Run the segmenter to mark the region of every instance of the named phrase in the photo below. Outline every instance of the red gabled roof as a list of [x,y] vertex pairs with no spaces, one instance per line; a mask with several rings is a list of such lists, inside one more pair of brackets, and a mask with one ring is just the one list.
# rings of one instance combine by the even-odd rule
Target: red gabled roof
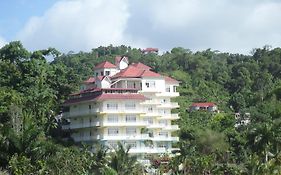
[[158,48],[148,48],[141,50],[144,52],[154,52],[152,51],[158,52],[159,51]]
[[194,103],[190,106],[199,107],[211,107],[216,106],[216,104],[211,102],[204,102],[200,103]]
[[91,77],[84,81],[85,85],[86,84],[94,83],[95,82],[95,78],[93,77]]
[[166,82],[174,83],[178,83],[176,84],[180,83],[176,80],[170,77],[166,76],[164,76]]
[[142,77],[161,77],[161,75],[152,71],[148,70],[144,70],[141,76]]
[[131,66],[129,66],[126,68],[122,70],[118,73],[113,76],[112,77],[112,78],[125,77],[132,77],[130,78],[136,77],[140,77],[143,72],[143,70],[141,70],[135,67],[130,65]]
[[122,70],[118,73],[111,77],[113,78],[117,78],[121,77],[126,78],[124,77],[128,78],[132,78],[147,77],[160,77],[161,75],[152,71],[148,70],[146,70],[140,69],[134,66],[131,65],[126,68]]
[[94,69],[109,68],[116,68],[116,65],[113,64],[107,61],[103,61],[105,62],[102,62],[98,64],[94,67]]
[[132,63],[131,65],[139,69],[148,70],[152,69],[152,68],[142,63],[138,62],[139,63]]

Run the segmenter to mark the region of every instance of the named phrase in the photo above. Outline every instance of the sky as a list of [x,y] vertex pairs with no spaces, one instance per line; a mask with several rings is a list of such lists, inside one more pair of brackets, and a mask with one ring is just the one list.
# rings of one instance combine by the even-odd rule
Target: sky
[[93,48],[101,46],[107,46],[111,44],[115,46],[122,45],[127,45],[138,48],[156,47],[163,51],[168,51],[175,47],[181,47],[195,51],[205,50],[209,48],[223,52],[250,54],[253,49],[269,45],[273,47],[281,47],[281,0],[174,0],[8,0],[10,1],[0,0],[0,47],[11,41],[20,40],[27,49],[32,50],[45,49],[49,47],[53,47],[64,53],[71,51],[77,52],[82,51],[89,51]]

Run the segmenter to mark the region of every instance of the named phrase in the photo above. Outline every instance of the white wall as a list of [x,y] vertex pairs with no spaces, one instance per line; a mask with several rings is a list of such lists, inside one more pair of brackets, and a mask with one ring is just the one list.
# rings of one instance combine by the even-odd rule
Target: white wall
[[[143,91],[146,92],[144,91],[150,92],[148,91],[159,92],[165,92],[165,80],[162,78],[150,78],[146,77],[142,79],[142,91]],[[154,81],[155,83],[155,87],[151,87],[147,88],[146,84],[147,82],[151,82]]]

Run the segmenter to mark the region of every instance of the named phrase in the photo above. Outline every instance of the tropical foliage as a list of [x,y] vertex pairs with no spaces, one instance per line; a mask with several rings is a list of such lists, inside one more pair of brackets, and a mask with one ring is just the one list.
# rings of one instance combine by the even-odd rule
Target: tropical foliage
[[[136,162],[136,158],[128,154],[128,149],[120,145],[112,154],[107,154],[107,149],[100,146],[95,146],[95,153],[90,152],[86,145],[82,149],[78,147],[71,141],[62,141],[67,134],[61,130],[58,117],[61,112],[61,105],[70,93],[78,91],[80,82],[92,74],[92,69],[95,64],[104,60],[113,61],[115,56],[120,55],[128,56],[131,62],[142,62],[150,66],[156,71],[182,81],[178,90],[182,95],[175,100],[182,106],[173,112],[179,112],[181,119],[177,122],[182,129],[177,133],[180,137],[180,142],[173,146],[180,148],[180,153],[174,157],[165,159],[169,161],[168,165],[161,165],[161,161],[154,165],[160,173],[167,172],[182,174],[281,174],[281,155],[280,151],[281,135],[281,48],[271,49],[268,45],[262,48],[254,49],[251,55],[223,53],[209,49],[197,52],[178,47],[160,55],[151,53],[143,54],[141,50],[125,46],[112,46],[95,48],[88,52],[62,54],[53,48],[31,52],[25,49],[20,42],[14,41],[0,48],[0,174],[141,174],[146,170]],[[208,101],[215,102],[218,106],[221,113],[209,113],[205,111],[188,112],[191,102]],[[247,119],[251,121],[247,124],[242,122]]]

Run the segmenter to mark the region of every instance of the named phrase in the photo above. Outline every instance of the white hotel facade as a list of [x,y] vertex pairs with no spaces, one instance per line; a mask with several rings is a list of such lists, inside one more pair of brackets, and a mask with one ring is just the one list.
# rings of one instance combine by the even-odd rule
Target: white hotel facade
[[178,114],[172,114],[171,110],[179,107],[177,102],[171,102],[171,98],[179,96],[179,92],[176,92],[176,88],[179,84],[179,82],[169,77],[161,75],[152,71],[150,67],[140,63],[134,63],[130,65],[127,57],[115,57],[115,64],[106,61],[99,64],[94,68],[94,76],[83,82],[80,93],[71,94],[69,99],[64,103],[65,112],[62,117],[70,121],[70,125],[63,125],[63,129],[71,129],[71,136],[75,142],[85,142],[90,144],[95,142],[99,142],[111,148],[116,147],[118,142],[131,147],[129,153],[142,154],[152,154],[169,153],[173,150],[172,143],[176,142],[180,139],[175,136],[173,132],[179,129],[178,125],[173,125],[171,121],[179,119]]

